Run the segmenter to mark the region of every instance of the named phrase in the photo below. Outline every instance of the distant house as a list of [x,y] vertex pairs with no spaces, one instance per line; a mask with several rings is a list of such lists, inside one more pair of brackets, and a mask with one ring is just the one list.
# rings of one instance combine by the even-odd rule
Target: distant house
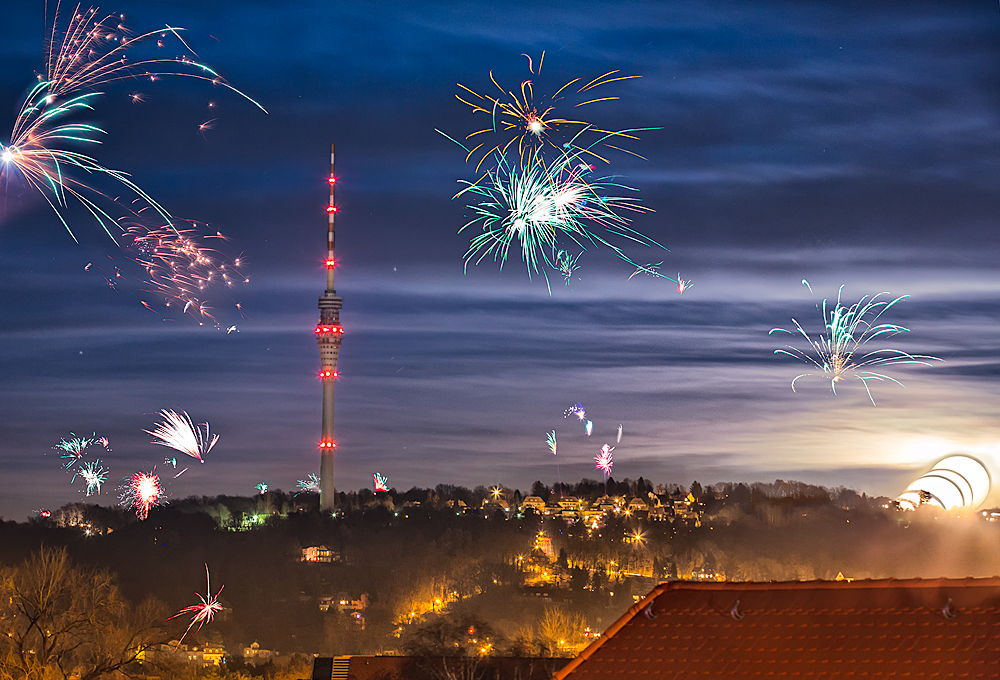
[[260,661],[265,662],[278,655],[274,651],[261,648],[258,642],[254,641],[249,647],[244,647],[243,652],[243,656],[245,660],[252,662]]
[[565,510],[573,510],[579,513],[583,511],[586,506],[586,502],[576,497],[568,496],[559,500],[558,503],[559,507]]
[[190,665],[204,667],[220,665],[226,654],[225,646],[219,644],[191,645],[183,644],[175,640],[165,645],[160,645],[156,648],[150,649],[147,658],[153,659],[161,655],[165,658],[178,659]]
[[590,508],[582,512],[582,518],[586,526],[591,529],[598,528],[603,525],[605,514],[598,508]]
[[646,513],[649,509],[649,507],[643,499],[636,497],[630,500],[626,506],[626,511],[630,514]]
[[466,503],[460,499],[458,500],[448,500],[446,504],[447,508],[453,509],[457,512],[463,513],[467,511],[468,507]]
[[784,582],[780,583],[672,582],[658,585],[565,667],[554,674],[553,680],[605,680],[610,676],[633,674],[655,679],[820,678],[835,680],[851,678],[959,678],[977,680],[1000,677],[1000,578]]
[[528,496],[523,501],[521,505],[522,511],[532,510],[540,514],[544,514],[546,504],[539,496]]
[[336,606],[340,612],[351,611],[362,612],[367,608],[368,602],[368,597],[367,593],[363,593],[357,598],[351,598],[345,593],[340,593],[336,601]]
[[329,563],[339,560],[339,554],[328,547],[323,545],[305,547],[302,550],[301,562]]
[[658,505],[649,509],[648,518],[652,521],[667,521],[672,513],[668,513],[668,508],[662,505]]

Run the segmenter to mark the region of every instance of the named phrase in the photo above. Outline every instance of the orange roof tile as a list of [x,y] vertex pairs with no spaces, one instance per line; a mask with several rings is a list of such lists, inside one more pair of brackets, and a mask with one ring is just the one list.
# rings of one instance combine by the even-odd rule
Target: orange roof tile
[[958,678],[973,680],[1000,677],[1000,578],[970,579],[827,581],[772,583],[708,583],[674,582],[659,585],[568,665],[553,676],[555,680],[581,680],[610,677],[707,679],[750,678],[765,680],[817,679]]

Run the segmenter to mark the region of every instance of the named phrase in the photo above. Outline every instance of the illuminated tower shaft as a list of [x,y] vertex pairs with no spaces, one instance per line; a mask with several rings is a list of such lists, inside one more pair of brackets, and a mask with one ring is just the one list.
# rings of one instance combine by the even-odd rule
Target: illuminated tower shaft
[[336,445],[334,435],[334,393],[338,358],[343,332],[339,317],[342,301],[334,289],[334,277],[335,261],[334,250],[335,242],[334,221],[337,210],[334,198],[335,177],[333,145],[331,145],[331,166],[329,178],[328,231],[328,252],[325,264],[327,275],[326,291],[319,299],[320,318],[316,330],[317,340],[320,351],[321,365],[320,376],[323,387],[322,422],[322,434],[319,446],[321,452],[320,471],[320,509],[330,510],[334,505],[334,464]]

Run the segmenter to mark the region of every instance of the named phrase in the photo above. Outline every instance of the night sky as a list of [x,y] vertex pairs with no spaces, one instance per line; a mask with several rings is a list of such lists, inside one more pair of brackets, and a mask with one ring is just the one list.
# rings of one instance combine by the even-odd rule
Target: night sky
[[[140,302],[156,300],[130,275],[109,288],[101,272],[141,273],[82,209],[65,210],[76,244],[38,193],[5,181],[0,207],[0,514],[9,519],[84,498],[51,447],[70,433],[107,435],[112,481],[162,462],[165,452],[146,436],[161,408],[183,409],[222,437],[205,461],[168,485],[170,496],[250,494],[258,482],[287,490],[318,468],[320,389],[314,329],[324,280],[328,148],[337,144],[337,280],[345,333],[337,389],[337,488],[367,487],[378,470],[398,489],[442,483],[517,486],[597,477],[592,456],[624,426],[613,475],[676,483],[794,479],[893,496],[946,452],[973,452],[1000,473],[1000,280],[996,258],[1000,236],[1000,14],[996,2],[722,2],[408,3],[126,0],[104,10],[125,13],[136,31],[179,25],[198,56],[267,109],[267,115],[231,92],[181,79],[111,85],[84,120],[108,131],[95,155],[107,166],[126,171],[173,215],[202,222],[230,237],[219,249],[246,259],[250,285],[210,296],[223,329],[149,312]],[[658,127],[630,146],[646,159],[615,155],[610,166],[655,212],[637,215],[632,225],[671,250],[630,253],[696,282],[682,297],[668,281],[642,276],[605,249],[586,251],[572,286],[528,277],[518,260],[463,269],[469,211],[454,195],[474,173],[460,149],[434,130],[460,138],[487,123],[455,98],[457,82],[487,92],[490,72],[511,89],[530,76],[540,92],[615,69],[642,77],[606,87],[619,100],[590,106],[587,119],[608,128]],[[885,319],[912,329],[888,344],[945,362],[886,371],[906,384],[873,386],[876,408],[856,380],[833,393],[820,377],[788,386],[805,366],[772,352],[784,342],[767,332],[797,319],[813,334],[822,329],[816,305],[843,285],[845,301],[883,291],[906,296]],[[43,58],[44,4],[17,0],[0,4],[0,108],[8,130]],[[595,424],[592,438],[562,412],[580,400]],[[544,71],[532,77],[525,57],[545,50]],[[544,441],[552,428],[559,434],[559,470]],[[98,502],[116,500],[110,481]]]

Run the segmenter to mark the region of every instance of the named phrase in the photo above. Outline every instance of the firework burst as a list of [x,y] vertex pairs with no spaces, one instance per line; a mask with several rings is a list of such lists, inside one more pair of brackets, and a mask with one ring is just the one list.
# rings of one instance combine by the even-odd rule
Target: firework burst
[[153,443],[169,447],[194,458],[204,464],[203,456],[211,450],[219,439],[219,435],[211,435],[208,423],[203,423],[196,427],[186,412],[178,413],[171,410],[163,409],[160,414],[164,419],[164,423],[159,423],[153,431],[143,431],[156,438]]
[[614,465],[612,453],[616,447],[612,447],[608,444],[604,444],[595,458],[596,468],[602,471],[606,478],[610,476]]
[[[229,89],[252,101],[230,85],[211,68],[185,55],[178,57],[133,58],[131,49],[154,42],[160,47],[168,34],[177,39],[190,54],[194,54],[180,36],[181,29],[171,28],[135,35],[124,26],[119,15],[100,16],[97,8],[73,10],[64,29],[60,28],[59,4],[46,44],[46,68],[23,102],[6,145],[0,144],[0,176],[8,180],[16,176],[41,193],[68,232],[73,233],[61,212],[72,198],[84,206],[110,236],[114,236],[110,228],[115,220],[96,202],[105,194],[66,173],[75,169],[90,177],[106,177],[123,186],[169,222],[169,214],[143,190],[130,180],[127,173],[105,167],[93,157],[67,148],[76,145],[96,145],[105,131],[91,124],[64,122],[68,116],[93,109],[94,101],[102,94],[94,89],[117,81],[143,79],[153,80],[162,75],[186,77],[204,81]],[[141,101],[141,95],[133,95],[133,101]]]
[[196,635],[206,623],[210,623],[213,619],[215,614],[225,609],[219,602],[219,597],[223,589],[224,585],[213,595],[211,591],[209,569],[206,563],[206,592],[204,596],[196,592],[195,594],[201,602],[181,609],[177,614],[166,619],[168,621],[188,614],[192,614],[190,623],[178,642],[178,648],[186,636],[197,623]]
[[296,495],[299,493],[320,493],[320,478],[315,474],[311,474],[304,480],[298,480],[297,483],[298,491]]
[[556,253],[555,260],[555,267],[564,278],[565,285],[569,286],[575,272],[578,268],[577,261],[583,253],[580,253],[574,256],[564,250],[560,250]]
[[137,471],[133,474],[121,494],[121,502],[123,506],[133,508],[139,520],[145,520],[151,508],[161,505],[165,502],[164,490],[159,477],[155,473],[155,469],[150,472]]
[[64,465],[67,470],[76,464],[82,462],[82,458],[83,454],[89,446],[96,441],[91,438],[78,437],[72,431],[70,439],[62,439],[53,448],[62,452],[61,458],[66,461]]
[[267,493],[268,489],[268,485],[265,483],[259,483],[255,488],[259,495],[263,495]]
[[103,467],[99,461],[87,463],[82,463],[80,468],[78,474],[86,484],[86,496],[90,496],[95,493],[100,494],[102,485],[108,479],[108,469]]
[[388,492],[390,489],[387,482],[387,477],[384,476],[377,472],[373,473],[373,488],[375,492]]
[[[481,154],[477,169],[492,154],[504,155],[514,146],[521,157],[546,145],[557,149],[574,148],[577,136],[583,130],[635,140],[635,133],[644,130],[631,130],[616,132],[598,129],[585,121],[560,117],[557,111],[560,107],[577,108],[603,101],[618,100],[616,96],[594,97],[595,90],[610,83],[642,77],[637,75],[623,75],[616,69],[587,82],[580,78],[573,79],[558,88],[553,95],[536,97],[534,81],[529,79],[522,81],[519,88],[502,88],[490,71],[490,79],[498,92],[495,96],[480,94],[459,83],[462,93],[455,95],[458,100],[472,108],[473,113],[484,113],[490,116],[491,124],[466,136],[466,141],[474,144],[482,136],[497,135],[501,138],[498,142],[484,141],[467,150],[467,161]],[[529,56],[529,72],[540,77],[544,60],[543,52],[536,71]],[[586,148],[587,153],[604,161],[592,148]],[[620,147],[605,143],[608,148],[626,151]]]
[[466,267],[490,257],[503,269],[513,247],[517,248],[530,276],[548,268],[566,275],[567,266],[575,267],[576,260],[560,262],[558,246],[563,239],[584,250],[589,245],[609,247],[618,257],[636,266],[619,245],[610,242],[612,238],[658,248],[664,247],[628,226],[630,221],[620,214],[624,210],[642,212],[649,210],[634,197],[613,196],[608,192],[635,191],[609,178],[589,178],[589,166],[580,166],[578,152],[568,153],[562,152],[556,162],[548,163],[539,153],[533,153],[512,164],[505,156],[477,182],[462,182],[467,185],[455,198],[468,194],[479,198],[470,208],[474,216],[459,231],[470,229],[482,230],[471,239],[465,258]]
[[151,227],[132,217],[121,225],[124,232],[123,245],[129,254],[129,258],[145,270],[147,281],[152,285],[147,290],[161,297],[167,308],[175,308],[198,319],[216,321],[206,300],[208,292],[212,287],[230,290],[250,282],[242,270],[244,263],[242,256],[232,259],[225,258],[214,248],[209,245],[210,241],[228,241],[220,232],[206,233],[194,222],[188,222],[191,226],[180,229],[178,220],[160,227]]
[[[831,307],[825,299],[822,304],[822,313],[825,324],[825,333],[812,339],[793,317],[794,330],[774,328],[768,334],[783,333],[802,336],[809,344],[809,350],[803,350],[790,346],[786,349],[777,349],[773,353],[787,355],[816,367],[830,383],[831,390],[835,395],[837,383],[852,378],[862,382],[873,406],[875,402],[870,390],[869,381],[903,383],[882,373],[875,372],[869,369],[898,364],[915,364],[930,365],[928,361],[942,361],[938,358],[924,355],[913,355],[898,349],[884,348],[862,351],[870,342],[910,330],[895,324],[878,322],[881,315],[908,296],[901,296],[893,300],[878,298],[890,295],[885,292],[863,297],[850,307],[840,303],[844,286],[840,287],[836,304]],[[803,373],[792,379],[791,386],[795,392],[795,383],[801,378],[815,374]]]
[[576,402],[572,407],[564,411],[564,419],[572,415],[576,416],[581,421],[586,421],[586,409],[580,402]]

